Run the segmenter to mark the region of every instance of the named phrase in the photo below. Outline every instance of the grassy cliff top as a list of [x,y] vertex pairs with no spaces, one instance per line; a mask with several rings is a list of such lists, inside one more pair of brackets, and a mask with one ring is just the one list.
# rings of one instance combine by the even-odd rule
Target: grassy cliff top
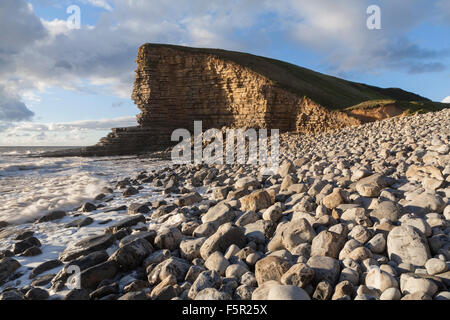
[[271,80],[273,84],[299,95],[300,96],[306,96],[330,110],[342,110],[365,102],[374,101],[403,101],[407,102],[414,101],[421,104],[424,108],[432,107],[433,109],[435,104],[428,99],[416,94],[397,88],[381,88],[360,83],[349,81],[317,72],[282,61],[246,53],[217,49],[188,47],[172,45],[146,43],[148,44],[142,45],[150,50],[153,48],[170,48],[176,50],[186,51],[195,54],[203,54],[214,55],[223,60],[230,61],[252,70],[257,73]]

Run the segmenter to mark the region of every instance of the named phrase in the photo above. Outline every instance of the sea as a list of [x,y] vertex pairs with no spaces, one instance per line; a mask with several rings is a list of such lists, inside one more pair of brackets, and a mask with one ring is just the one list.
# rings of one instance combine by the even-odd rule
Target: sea
[[144,171],[148,172],[168,165],[167,160],[163,161],[126,156],[116,157],[75,157],[53,158],[38,157],[44,152],[53,151],[74,147],[34,147],[0,147],[0,221],[5,221],[11,224],[19,224],[29,222],[53,210],[72,210],[84,202],[91,200],[98,194],[102,192],[103,187],[114,187],[114,183],[126,177],[134,177],[140,172]]

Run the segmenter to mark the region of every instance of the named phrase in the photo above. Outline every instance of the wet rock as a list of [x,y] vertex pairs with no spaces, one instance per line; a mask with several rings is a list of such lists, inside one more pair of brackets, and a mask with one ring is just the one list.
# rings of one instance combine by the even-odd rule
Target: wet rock
[[89,268],[81,272],[80,277],[81,288],[88,288],[93,289],[97,287],[100,282],[106,279],[112,279],[119,271],[119,266],[115,261],[109,260]]
[[139,192],[136,188],[129,186],[131,187],[127,187],[125,191],[121,194],[125,197],[127,197],[138,194]]
[[36,223],[40,223],[52,221],[64,218],[66,215],[67,214],[63,211],[53,211],[40,218],[36,221]]
[[110,233],[114,233],[123,228],[131,227],[136,225],[141,222],[144,223],[147,221],[143,215],[139,214],[140,215],[135,215],[128,217],[127,217],[116,222],[109,226],[105,231],[105,232]]
[[47,290],[40,288],[31,288],[25,295],[25,297],[29,300],[46,300],[49,298],[49,294]]
[[98,207],[93,204],[89,202],[86,202],[81,206],[80,211],[83,212],[91,212],[97,209],[97,208]]
[[34,278],[38,275],[49,270],[56,268],[62,265],[63,263],[59,260],[56,259],[52,260],[46,261],[40,264],[32,270],[29,276],[30,279]]
[[129,205],[128,210],[128,214],[132,215],[139,214],[146,214],[150,212],[150,208],[145,204],[137,203],[133,203]]
[[32,281],[31,286],[35,287],[44,286],[45,286],[51,282],[52,280],[56,275],[57,274],[49,274],[45,275],[38,277]]
[[194,192],[185,195],[179,198],[174,201],[174,204],[178,206],[178,207],[191,206],[194,204],[202,201],[202,199],[201,195],[196,192]]
[[1,284],[11,276],[17,269],[21,267],[21,264],[16,260],[10,257],[7,257],[0,260],[0,284]]
[[71,289],[64,298],[64,300],[90,300],[89,291],[86,289]]
[[35,237],[30,237],[26,239],[16,243],[13,245],[12,250],[16,255],[19,254],[23,253],[25,250],[30,248],[34,246],[39,247],[41,246],[41,242]]
[[23,293],[18,290],[17,290],[13,289],[15,290],[10,290],[2,292],[0,295],[0,300],[10,301],[21,300],[25,300],[25,297]]
[[80,257],[71,261],[63,267],[53,279],[51,289],[55,291],[62,290],[68,278],[73,275],[76,270],[75,266],[79,268],[80,271],[82,271],[106,261],[109,257],[106,251],[96,251],[89,254]]
[[30,230],[22,230],[18,232],[15,237],[14,240],[19,241],[24,240],[34,235],[34,231]]
[[133,269],[137,267],[142,264],[143,260],[153,252],[153,249],[151,245],[146,239],[138,238],[129,243],[128,243],[123,246],[118,248],[111,256],[109,260],[116,262],[119,267],[123,270],[128,270]]
[[42,254],[42,252],[40,248],[36,246],[32,246],[24,251],[24,252],[19,255],[24,256],[36,256]]
[[108,234],[104,234],[106,235],[93,236],[83,239],[68,247],[60,254],[59,259],[63,262],[67,262],[96,251],[100,251],[108,248],[115,243],[115,239],[114,235]]
[[83,217],[74,220],[64,225],[65,228],[72,228],[70,227],[80,228],[91,224],[95,221],[90,217]]
[[113,283],[111,284],[102,286],[90,293],[90,299],[94,300],[99,299],[111,294],[118,294],[119,292],[119,287],[117,283]]

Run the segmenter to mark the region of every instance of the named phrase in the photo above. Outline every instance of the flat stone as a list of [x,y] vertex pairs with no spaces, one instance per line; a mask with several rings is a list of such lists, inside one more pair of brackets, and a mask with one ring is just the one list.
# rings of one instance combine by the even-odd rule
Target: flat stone
[[63,263],[59,260],[56,259],[52,260],[46,261],[40,264],[32,270],[29,276],[29,279],[33,279],[34,278],[38,275],[49,270],[56,268],[62,265]]
[[108,248],[115,243],[115,237],[110,234],[104,234],[106,235],[92,236],[84,239],[68,247],[60,254],[59,259],[63,262],[70,261],[87,254],[97,251],[103,250]]
[[81,272],[80,277],[81,287],[86,288],[95,289],[102,280],[108,279],[112,279],[119,271],[119,267],[115,261],[109,260],[110,261],[103,262],[99,264],[89,268]]
[[143,215],[139,214],[140,215],[135,215],[128,217],[127,217],[116,222],[109,226],[105,231],[106,232],[113,233],[123,228],[131,227],[132,226],[136,225],[140,222],[145,223],[146,219]]
[[40,218],[36,221],[36,223],[40,223],[52,221],[60,219],[65,217],[66,215],[67,214],[63,211],[53,211]]
[[74,220],[64,225],[65,228],[72,228],[70,227],[80,228],[91,224],[95,221],[90,217],[83,217]]

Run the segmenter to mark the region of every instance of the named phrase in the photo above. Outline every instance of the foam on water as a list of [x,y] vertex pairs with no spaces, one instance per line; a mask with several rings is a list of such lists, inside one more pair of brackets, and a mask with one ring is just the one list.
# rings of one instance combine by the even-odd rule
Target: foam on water
[[[7,150],[7,155],[0,153],[0,221],[6,221],[12,224],[17,224],[29,222],[53,210],[72,210],[83,202],[91,200],[113,181],[130,175],[135,176],[138,170],[150,169],[155,167],[154,161],[145,161],[137,159],[127,159],[125,162],[124,157],[106,158],[80,158],[76,157],[66,158],[31,158],[26,155],[28,150]],[[14,151],[17,151],[17,156],[12,156]]]

